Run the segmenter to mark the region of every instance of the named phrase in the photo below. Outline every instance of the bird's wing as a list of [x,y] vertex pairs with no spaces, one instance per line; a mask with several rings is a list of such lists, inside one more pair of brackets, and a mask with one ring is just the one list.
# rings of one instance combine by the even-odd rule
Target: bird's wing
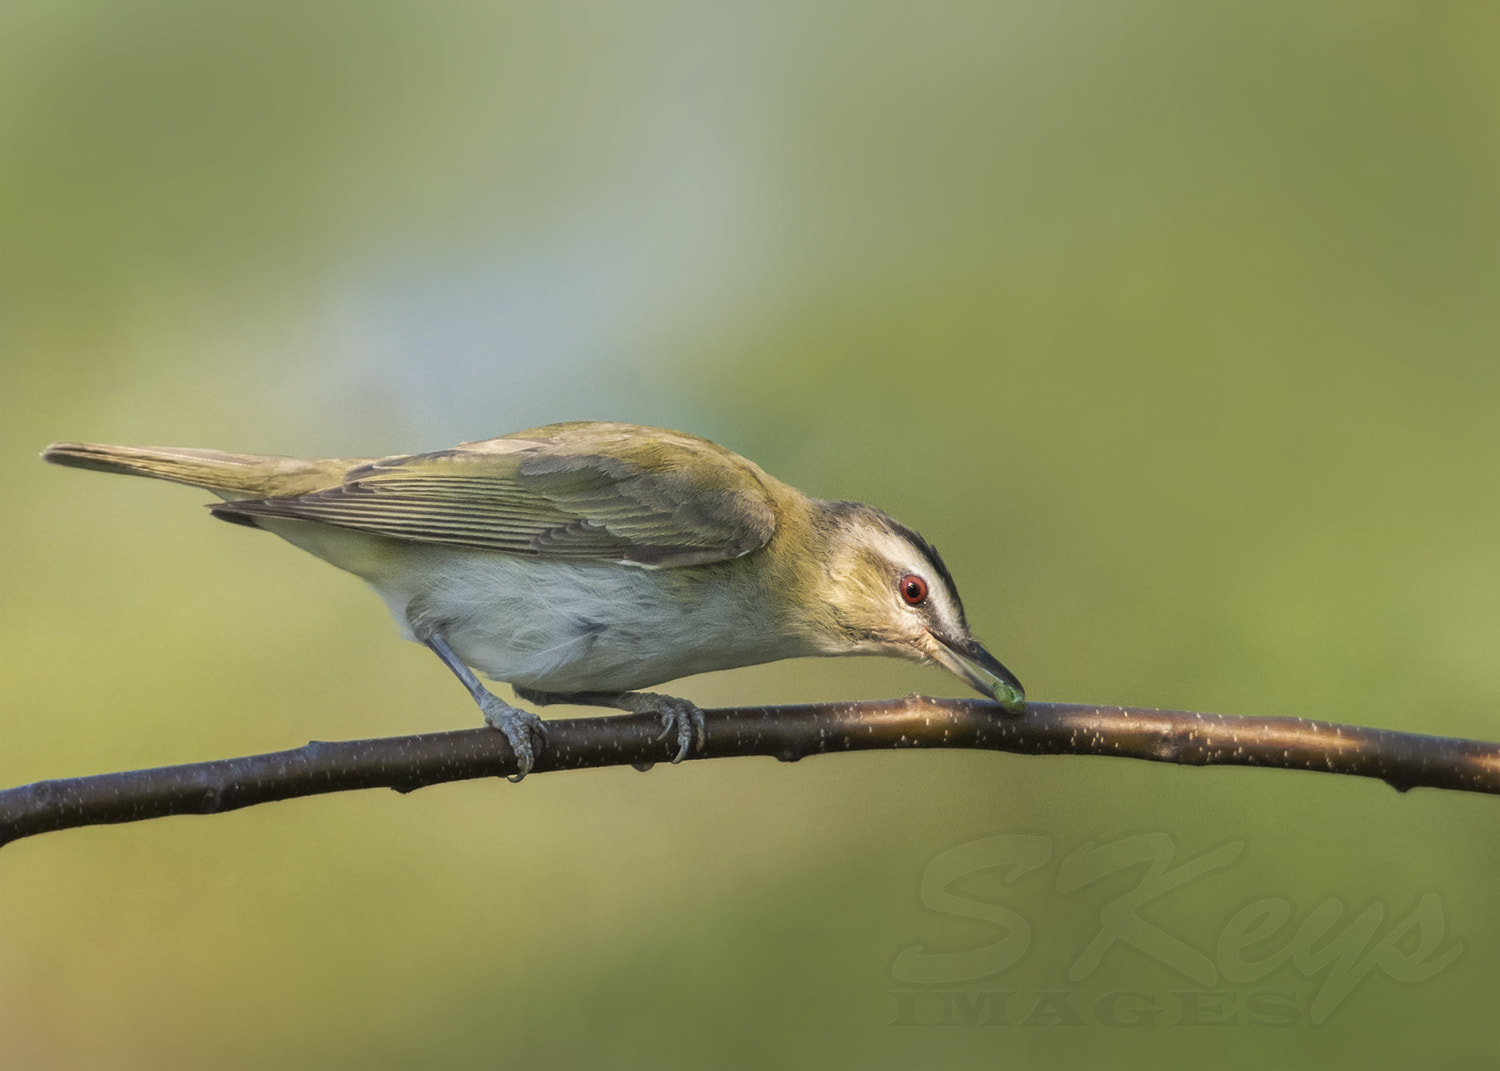
[[216,504],[211,509],[227,519],[278,518],[311,521],[403,540],[565,559],[625,562],[657,567],[684,566],[737,558],[766,544],[774,530],[776,516],[767,478],[755,465],[714,444],[680,433],[602,424],[556,425],[434,453],[383,459],[351,468],[339,486],[298,495]]

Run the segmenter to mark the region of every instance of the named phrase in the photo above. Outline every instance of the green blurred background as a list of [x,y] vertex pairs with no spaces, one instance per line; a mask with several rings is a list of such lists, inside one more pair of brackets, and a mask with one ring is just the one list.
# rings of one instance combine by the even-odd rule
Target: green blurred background
[[[475,708],[434,657],[399,641],[377,598],[338,572],[266,535],[211,522],[190,489],[46,468],[36,454],[51,439],[336,455],[421,451],[560,419],[620,419],[691,429],[748,455],[811,494],[870,500],[919,528],[946,552],[972,623],[1036,697],[1302,716],[1500,739],[1500,15],[1488,4],[414,4],[10,1],[0,7],[0,785],[294,747],[332,739],[473,726]],[[1493,798],[1418,790],[1403,797],[1376,781],[956,752],[761,759],[313,798],[213,817],[68,831],[0,851],[0,1067],[1500,1067],[1500,813]],[[1113,945],[1092,973],[1075,964],[1121,897],[1147,873],[1145,863],[1061,892],[1061,861],[1081,846],[1157,834],[1177,852],[1172,866],[1238,844],[1234,859],[1151,900],[1140,915],[1222,968],[1220,936],[1244,907],[1273,899],[1291,911],[1248,958],[1266,958],[1321,904],[1344,915],[1319,943],[1365,973],[1320,1026],[1312,1007],[1336,966],[1286,960],[1257,981],[1190,977],[1179,958]],[[892,973],[901,949],[967,950],[997,941],[1005,928],[936,913],[920,882],[940,853],[993,835],[1036,835],[1049,847],[1030,875],[965,871],[955,889],[1027,920],[1025,957],[982,979],[941,978],[929,992]],[[705,706],[963,691],[936,669],[858,660],[782,664],[685,681],[677,689]],[[1371,955],[1427,895],[1441,907],[1438,930],[1409,929],[1386,954],[1452,961],[1426,979],[1395,979]],[[1191,1027],[1178,1021],[1184,990],[1227,993],[1232,1023]],[[1102,994],[1144,993],[1143,1029],[1102,1022]],[[1006,1025],[966,1025],[952,1008],[1015,992]],[[1029,1011],[1050,992],[1082,1009],[1076,1023]],[[1263,992],[1282,994],[1275,1023],[1245,1009]],[[1356,913],[1378,911],[1378,927],[1338,944]],[[895,992],[925,992],[907,1026]]]

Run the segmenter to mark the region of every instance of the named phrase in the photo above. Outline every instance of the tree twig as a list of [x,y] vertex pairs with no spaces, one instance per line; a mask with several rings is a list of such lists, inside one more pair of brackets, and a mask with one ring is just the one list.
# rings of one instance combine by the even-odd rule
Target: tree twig
[[[763,755],[791,762],[810,754],[894,748],[971,748],[1030,754],[1101,755],[1192,765],[1242,765],[1316,771],[1377,778],[1400,790],[1425,787],[1500,794],[1500,744],[1421,735],[1286,717],[1256,717],[1042,702],[1029,703],[1024,714],[1006,714],[994,702],[913,697],[887,701],[705,710],[707,741],[694,760]],[[266,802],[329,792],[382,787],[404,792],[442,782],[513,774],[517,765],[503,734],[481,728],[420,735],[340,742],[313,742],[297,749],[225,760],[49,781],[0,790],[0,845],[41,832],[180,814],[211,814]],[[660,721],[649,714],[548,721],[548,745],[538,757],[531,774],[628,764],[639,766],[670,759],[677,741],[660,739]]]

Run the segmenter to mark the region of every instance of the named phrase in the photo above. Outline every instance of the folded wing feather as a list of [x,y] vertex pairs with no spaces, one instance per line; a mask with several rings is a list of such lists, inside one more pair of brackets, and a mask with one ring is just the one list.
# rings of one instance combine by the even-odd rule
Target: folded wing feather
[[671,444],[653,443],[649,456],[631,456],[629,444],[592,443],[595,452],[578,453],[576,442],[542,437],[499,450],[484,442],[447,451],[379,460],[350,469],[341,485],[300,495],[235,501],[211,507],[225,519],[290,518],[364,531],[396,539],[563,559],[625,562],[656,567],[676,567],[731,559],[754,551],[769,541],[775,526],[775,508],[758,469],[722,448],[686,436]]

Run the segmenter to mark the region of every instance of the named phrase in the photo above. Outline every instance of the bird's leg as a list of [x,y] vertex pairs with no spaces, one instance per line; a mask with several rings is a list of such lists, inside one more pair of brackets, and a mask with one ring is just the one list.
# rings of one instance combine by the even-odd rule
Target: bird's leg
[[453,651],[441,634],[432,631],[423,640],[463,683],[480,707],[487,725],[504,733],[517,759],[518,773],[509,778],[513,783],[522,780],[533,766],[536,754],[546,743],[546,727],[537,715],[509,705],[485,688],[470,669]]
[[675,732],[679,750],[671,762],[679,763],[695,750],[701,750],[706,740],[706,727],[702,710],[687,700],[651,692],[574,692],[570,693],[550,692],[515,686],[516,695],[540,705],[561,703],[608,707],[638,714],[657,714],[664,725],[659,740]]

